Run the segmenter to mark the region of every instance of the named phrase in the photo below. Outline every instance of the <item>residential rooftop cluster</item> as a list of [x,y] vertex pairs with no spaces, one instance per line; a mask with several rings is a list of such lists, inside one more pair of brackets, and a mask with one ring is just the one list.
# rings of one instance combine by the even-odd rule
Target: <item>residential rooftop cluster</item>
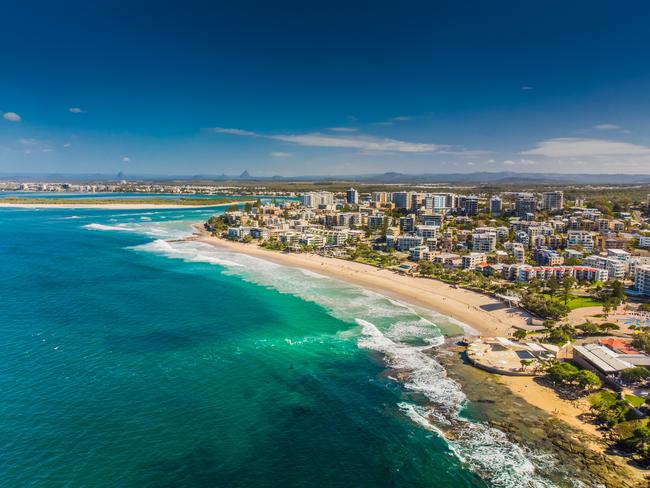
[[314,191],[301,194],[299,201],[286,200],[227,212],[220,223],[230,239],[258,240],[265,245],[295,252],[310,251],[341,257],[346,256],[373,264],[391,264],[414,273],[430,268],[427,262],[443,270],[464,270],[478,273],[494,282],[561,282],[568,276],[577,283],[593,283],[617,280],[628,284],[630,293],[650,297],[650,252],[650,231],[645,208],[629,209],[606,213],[590,206],[582,198],[566,201],[563,191],[525,192],[506,192],[495,194],[432,193],[409,191],[361,193],[352,187],[344,192]]

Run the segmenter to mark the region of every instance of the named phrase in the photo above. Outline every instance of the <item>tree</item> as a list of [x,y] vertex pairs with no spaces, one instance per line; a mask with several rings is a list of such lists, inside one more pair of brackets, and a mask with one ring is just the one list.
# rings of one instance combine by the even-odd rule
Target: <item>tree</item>
[[522,371],[525,371],[527,367],[533,364],[533,360],[525,359],[521,359],[520,362]]
[[594,372],[587,370],[581,370],[576,374],[574,379],[578,386],[584,390],[597,389],[602,387],[602,382],[598,376]]
[[560,282],[559,282],[555,276],[554,276],[547,280],[546,285],[550,292],[550,295],[553,296],[557,293],[561,286]]
[[638,383],[649,378],[650,376],[650,370],[644,367],[640,366],[635,367],[626,369],[621,372],[621,377],[626,383],[633,384]]
[[572,337],[576,332],[575,328],[569,324],[564,324],[553,328],[549,331],[548,338],[549,341],[556,344],[562,345],[570,341]]
[[525,339],[527,335],[527,333],[525,330],[521,329],[517,329],[513,334],[513,336],[516,340],[520,341]]
[[571,276],[565,276],[562,282],[562,286],[564,294],[564,304],[566,305],[568,304],[569,294],[571,289],[572,289],[576,282],[575,278]]
[[584,334],[589,335],[596,335],[601,331],[600,326],[588,320],[584,323],[576,326],[577,329],[582,331]]
[[601,331],[606,332],[610,332],[616,330],[620,330],[620,327],[616,324],[610,322],[606,322],[604,323],[598,325],[598,326]]
[[536,295],[532,293],[526,293],[522,298],[521,303],[522,307],[534,314],[539,316],[544,319],[559,320],[568,314],[569,308],[564,304],[556,300],[540,295]]
[[650,354],[650,333],[646,330],[644,330],[636,334],[635,334],[632,340],[632,344],[636,349],[641,350],[645,352]]
[[562,384],[571,383],[574,381],[579,371],[577,367],[570,363],[566,362],[562,362],[555,364],[548,369],[549,376],[553,382]]

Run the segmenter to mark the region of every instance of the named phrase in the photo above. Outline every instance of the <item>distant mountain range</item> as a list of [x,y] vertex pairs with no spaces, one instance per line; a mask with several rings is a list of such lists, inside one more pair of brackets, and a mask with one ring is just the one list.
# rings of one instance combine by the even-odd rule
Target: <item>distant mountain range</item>
[[617,174],[570,174],[548,173],[487,172],[465,173],[441,173],[409,174],[394,172],[360,175],[302,176],[287,177],[283,176],[257,177],[245,170],[239,176],[231,175],[211,175],[207,174],[187,175],[121,174],[117,175],[95,174],[65,174],[61,173],[41,174],[32,174],[0,173],[0,179],[24,181],[54,181],[97,182],[118,181],[124,179],[131,181],[194,181],[211,182],[244,180],[248,182],[257,181],[298,181],[316,181],[374,183],[415,183],[419,184],[432,183],[517,184],[650,184],[650,174],[643,175]]

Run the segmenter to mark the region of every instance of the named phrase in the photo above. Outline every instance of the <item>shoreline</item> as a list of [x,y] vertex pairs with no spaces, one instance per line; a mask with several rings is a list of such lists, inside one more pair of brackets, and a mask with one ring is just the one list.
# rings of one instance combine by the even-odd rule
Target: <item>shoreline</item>
[[444,315],[462,327],[467,335],[510,336],[514,326],[526,324],[528,316],[524,311],[507,305],[486,295],[461,288],[455,288],[438,280],[401,275],[390,270],[376,268],[365,264],[312,254],[302,254],[282,253],[261,248],[253,243],[242,243],[211,236],[199,225],[193,225],[195,232],[190,239],[230,251],[249,255],[287,266],[301,268],[371,290],[388,297]]

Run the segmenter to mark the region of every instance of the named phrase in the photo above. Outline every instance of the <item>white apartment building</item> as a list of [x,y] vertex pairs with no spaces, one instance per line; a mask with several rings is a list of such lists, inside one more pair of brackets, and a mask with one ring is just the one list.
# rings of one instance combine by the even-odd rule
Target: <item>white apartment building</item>
[[486,257],[485,253],[479,252],[473,252],[469,254],[462,256],[462,262],[461,267],[464,269],[473,269],[478,265],[486,261]]
[[570,230],[567,235],[567,247],[576,247],[581,246],[584,250],[589,252],[593,252],[594,248],[594,234],[588,231]]
[[650,265],[643,265],[635,267],[635,287],[639,293],[645,296],[650,296]]
[[472,235],[472,250],[475,252],[491,252],[495,250],[497,242],[497,236],[496,232],[486,232],[482,233],[476,233]]
[[304,194],[301,199],[301,202],[304,207],[311,208],[317,208],[322,205],[322,206],[333,205],[334,201],[334,194],[331,192],[327,192],[323,191],[321,192],[309,192]]
[[423,238],[418,236],[407,235],[403,235],[395,238],[395,246],[398,251],[408,251],[412,248],[418,246],[423,246]]
[[617,279],[619,280],[624,278],[628,270],[628,265],[624,262],[614,258],[593,255],[588,257],[584,261],[585,266],[591,266],[607,270],[609,279]]
[[424,238],[425,239],[433,238],[437,238],[439,234],[439,227],[431,225],[419,225],[416,229],[416,235]]
[[650,248],[650,236],[639,236],[639,247],[642,248]]

